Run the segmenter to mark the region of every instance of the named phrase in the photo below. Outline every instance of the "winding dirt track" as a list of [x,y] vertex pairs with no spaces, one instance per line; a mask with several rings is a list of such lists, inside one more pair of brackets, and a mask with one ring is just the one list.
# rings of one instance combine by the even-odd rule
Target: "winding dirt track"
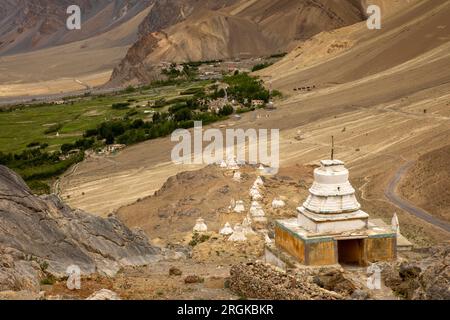
[[401,166],[392,179],[388,185],[385,191],[385,195],[388,200],[398,207],[412,215],[446,231],[450,233],[450,224],[444,221],[433,216],[424,210],[415,206],[409,202],[397,195],[396,190],[399,183],[404,175],[408,170],[414,163],[414,161],[410,161],[405,164]]

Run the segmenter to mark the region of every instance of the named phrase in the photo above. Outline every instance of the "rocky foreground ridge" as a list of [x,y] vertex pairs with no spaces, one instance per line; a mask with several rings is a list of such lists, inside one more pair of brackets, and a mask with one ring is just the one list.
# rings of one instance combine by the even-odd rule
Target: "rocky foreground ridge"
[[46,277],[62,277],[67,276],[66,271],[69,266],[74,265],[78,266],[83,274],[98,273],[108,275],[114,275],[122,266],[131,265],[144,265],[159,259],[159,250],[150,245],[146,236],[142,232],[135,233],[114,217],[103,219],[78,210],[74,210],[67,206],[56,195],[44,196],[40,197],[33,195],[23,180],[16,174],[5,166],[0,166],[0,291],[7,290],[38,290],[40,282]]

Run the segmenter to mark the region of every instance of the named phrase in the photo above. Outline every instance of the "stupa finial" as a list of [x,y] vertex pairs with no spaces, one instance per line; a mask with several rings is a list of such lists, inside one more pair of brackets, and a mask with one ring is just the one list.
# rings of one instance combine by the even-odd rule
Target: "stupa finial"
[[334,136],[331,137],[332,142],[331,147],[331,160],[334,160]]

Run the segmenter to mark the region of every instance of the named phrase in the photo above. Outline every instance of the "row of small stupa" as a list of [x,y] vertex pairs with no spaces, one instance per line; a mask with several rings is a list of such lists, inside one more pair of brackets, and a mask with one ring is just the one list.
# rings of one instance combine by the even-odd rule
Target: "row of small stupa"
[[[243,220],[242,224],[237,223],[233,229],[227,221],[224,227],[220,230],[220,234],[227,237],[229,241],[246,241],[248,235],[252,235],[256,234],[252,227],[252,221],[263,222],[263,223],[267,221],[263,208],[259,202],[263,197],[261,188],[264,186],[264,181],[259,175],[248,192],[252,202],[250,208],[249,213]],[[231,158],[228,162],[222,161],[219,165],[221,168],[234,171],[233,178],[235,182],[241,182],[241,174],[239,170],[239,166],[235,160]],[[242,213],[246,211],[243,200],[232,201],[229,209],[237,213]],[[203,219],[198,219],[193,231],[196,232],[207,232],[207,227]],[[285,206],[285,202],[281,199],[275,198],[272,203],[272,207],[276,209],[281,208]],[[263,232],[267,243],[273,241],[268,237],[267,232]],[[261,164],[258,169],[261,173],[265,172],[265,167]]]

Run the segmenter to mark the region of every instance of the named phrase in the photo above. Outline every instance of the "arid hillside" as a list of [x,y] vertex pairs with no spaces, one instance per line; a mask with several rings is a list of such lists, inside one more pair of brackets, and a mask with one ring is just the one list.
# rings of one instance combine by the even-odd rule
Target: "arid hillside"
[[444,220],[450,221],[450,191],[449,187],[450,175],[450,145],[423,155],[419,157],[417,161],[412,168],[411,167],[403,180],[400,187],[400,192],[405,198]]
[[[37,50],[87,39],[113,29],[131,19],[150,4],[151,0],[121,0],[117,1],[101,0],[68,0],[58,1],[40,0],[36,1],[24,0],[5,0],[0,5],[1,18],[0,23],[0,55],[9,55]],[[66,20],[69,15],[65,12],[70,5],[79,5],[82,12],[82,29],[73,32],[66,28]],[[134,38],[124,39],[124,43],[136,40]]]
[[[420,245],[447,239],[450,235],[440,228],[423,221],[389,202],[385,196],[386,187],[398,169],[405,163],[447,145],[450,137],[450,112],[448,99],[450,87],[450,28],[447,18],[450,12],[450,2],[441,0],[404,3],[394,10],[385,18],[381,30],[368,30],[364,22],[335,31],[324,32],[302,43],[281,61],[259,73],[267,83],[272,82],[274,88],[282,90],[286,96],[276,104],[278,110],[270,111],[260,110],[243,115],[240,121],[230,119],[222,124],[227,127],[248,128],[280,128],[280,155],[281,167],[314,163],[329,157],[331,136],[334,135],[336,143],[336,157],[347,163],[363,205],[372,216],[390,221],[394,212],[398,214],[403,229],[410,240]],[[161,187],[167,178],[187,169],[170,163],[170,152],[174,144],[167,138],[145,142],[127,149],[111,159],[89,160],[81,164],[73,174],[62,179],[62,193],[72,205],[104,215],[119,207],[152,194]],[[102,208],[94,209],[97,203],[102,203]]]
[[[233,172],[221,169],[217,166],[209,166],[200,170],[180,173],[169,178],[160,189],[152,196],[141,199],[133,204],[118,209],[118,217],[129,226],[142,228],[147,234],[163,243],[181,241],[190,233],[198,218],[203,218],[211,230],[219,231],[227,221],[233,225],[242,222],[246,215],[242,213],[234,213],[229,208],[232,201],[243,200],[247,212],[250,207],[251,201],[248,192],[258,175],[258,171],[253,167],[247,166],[241,169],[242,179],[238,182],[233,180]],[[312,166],[291,166],[283,169],[277,176],[265,179],[264,198],[261,203],[269,216],[295,215],[295,208],[301,200],[307,196],[307,186],[312,183]],[[287,207],[282,210],[275,211],[271,207],[272,200],[281,197],[287,200]]]
[[[128,49],[138,38],[139,26],[150,10],[149,6],[144,6],[144,1],[94,1],[94,7],[83,7],[90,1],[84,1],[82,7],[92,14],[91,18],[82,15],[82,29],[69,32],[65,25],[65,20],[68,16],[65,12],[68,5],[56,4],[52,1],[21,1],[20,5],[28,5],[31,9],[11,11],[2,1],[3,10],[10,10],[6,18],[0,21],[0,59],[0,97],[45,95],[57,93],[65,93],[101,85],[108,81],[112,70],[125,55]],[[19,36],[13,27],[23,25],[23,31]],[[44,25],[48,25],[46,31],[39,31]],[[121,18],[117,16],[120,12],[124,14]]]
[[[262,0],[260,1],[231,1],[209,2],[205,5],[200,6],[194,1],[184,3],[184,6],[173,8],[176,13],[182,10],[182,14],[175,14],[172,19],[173,25],[158,30],[154,28],[146,28],[146,32],[140,39],[129,51],[126,57],[114,71],[112,77],[112,84],[120,83],[149,81],[160,75],[156,66],[162,61],[173,61],[177,62],[261,56],[289,51],[297,41],[307,39],[322,31],[335,29],[361,21],[364,17],[361,7],[357,2],[351,1],[332,2],[320,0],[310,0],[304,1],[284,0],[272,1]],[[147,20],[152,18],[152,13]]]

